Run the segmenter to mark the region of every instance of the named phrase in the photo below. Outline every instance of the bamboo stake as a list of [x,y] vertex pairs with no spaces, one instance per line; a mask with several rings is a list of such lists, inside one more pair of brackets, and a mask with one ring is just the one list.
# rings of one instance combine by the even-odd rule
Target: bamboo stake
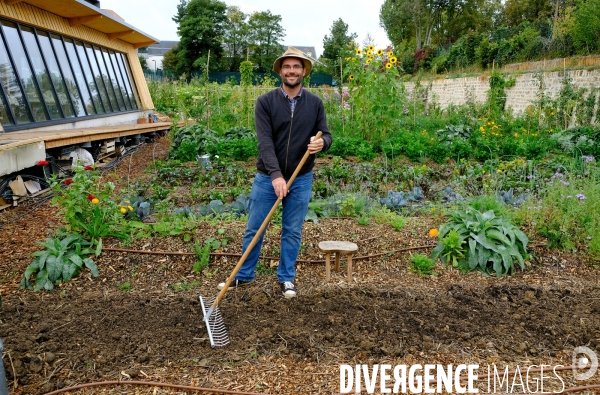
[[343,72],[342,57],[340,57],[340,76],[341,104],[342,102],[341,109],[342,132],[344,133],[344,106],[343,87]]
[[210,120],[211,116],[210,111],[210,106],[209,85],[209,74],[210,54],[210,50],[209,48],[208,53],[206,69],[206,77],[207,79],[205,84],[206,90],[206,94],[207,114],[207,128],[210,129]]

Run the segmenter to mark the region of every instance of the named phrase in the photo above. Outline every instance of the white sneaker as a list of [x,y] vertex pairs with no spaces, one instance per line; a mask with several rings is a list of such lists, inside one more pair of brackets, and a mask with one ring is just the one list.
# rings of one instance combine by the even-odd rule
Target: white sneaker
[[293,298],[297,296],[297,290],[293,282],[287,281],[286,282],[280,283],[282,292],[284,297],[288,299]]

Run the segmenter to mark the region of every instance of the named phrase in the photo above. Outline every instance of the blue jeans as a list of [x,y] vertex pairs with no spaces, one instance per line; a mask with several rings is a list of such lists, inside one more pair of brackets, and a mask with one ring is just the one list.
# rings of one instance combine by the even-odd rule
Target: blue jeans
[[[282,218],[281,246],[280,261],[277,271],[278,281],[281,283],[294,280],[296,272],[295,265],[300,249],[302,227],[308,208],[312,187],[313,175],[312,171],[297,177],[282,202],[283,209]],[[259,229],[277,199],[270,177],[259,172],[255,177],[250,197],[248,222],[243,240],[242,253],[244,253]],[[251,281],[256,276],[254,272],[258,262],[264,236],[265,229],[235,278],[242,281]]]

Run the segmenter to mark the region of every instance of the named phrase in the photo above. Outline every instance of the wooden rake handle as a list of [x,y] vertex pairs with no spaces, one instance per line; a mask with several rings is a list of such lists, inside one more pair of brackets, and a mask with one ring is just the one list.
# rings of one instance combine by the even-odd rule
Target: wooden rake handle
[[[219,293],[212,305],[211,308],[215,308],[218,305],[228,289],[231,283],[239,271],[248,256],[256,244],[260,236],[264,231],[282,200],[283,199],[278,198],[255,235],[228,278],[223,288]],[[301,160],[287,184],[286,188],[289,190],[291,186],[310,154],[311,153],[307,150]],[[322,133],[320,130],[315,137],[315,140],[321,139]]]

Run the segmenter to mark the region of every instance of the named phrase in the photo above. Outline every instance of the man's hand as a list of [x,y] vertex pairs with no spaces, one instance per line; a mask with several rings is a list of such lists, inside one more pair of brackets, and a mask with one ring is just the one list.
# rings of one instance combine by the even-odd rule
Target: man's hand
[[314,154],[321,151],[322,150],[324,145],[324,141],[320,138],[317,140],[315,140],[315,136],[310,137],[310,142],[308,145],[308,151],[312,154]]
[[283,199],[287,194],[288,192],[287,188],[287,184],[284,178],[280,177],[273,180],[272,179],[272,183],[275,193],[279,199]]

